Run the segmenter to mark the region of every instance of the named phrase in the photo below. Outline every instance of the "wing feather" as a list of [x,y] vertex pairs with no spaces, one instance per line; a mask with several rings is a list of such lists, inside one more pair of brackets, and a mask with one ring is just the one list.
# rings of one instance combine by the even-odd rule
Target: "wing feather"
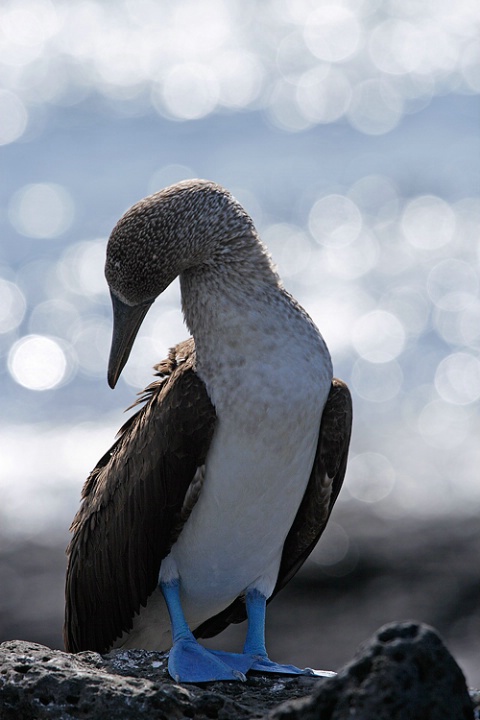
[[71,526],[73,536],[67,550],[66,598],[64,638],[67,651],[95,650],[104,653],[122,633],[131,629],[134,615],[144,606],[157,585],[161,561],[169,552],[188,488],[197,471],[204,463],[215,425],[215,412],[203,383],[195,372],[195,347],[192,338],[172,349],[168,358],[156,367],[160,377],[147,388],[138,402],[146,403],[123,426],[114,445],[101,459],[86,481],[82,494],[83,502]]
[[296,573],[310,554],[321,537],[341,488],[345,476],[352,423],[352,405],[351,396],[347,385],[334,377],[323,413],[316,455],[307,489],[291,529],[285,542],[279,574],[274,592],[275,595]]

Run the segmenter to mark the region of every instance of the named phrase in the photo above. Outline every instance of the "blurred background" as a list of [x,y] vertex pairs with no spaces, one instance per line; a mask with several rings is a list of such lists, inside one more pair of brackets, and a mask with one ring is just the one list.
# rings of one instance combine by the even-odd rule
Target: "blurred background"
[[[136,393],[151,381],[151,366],[185,336],[176,282],[149,313],[115,393],[106,386],[106,368],[111,329],[110,303],[103,274],[105,242],[114,224],[134,201],[173,182],[197,175],[227,186],[251,214],[288,288],[308,310],[327,340],[337,375],[350,384],[355,418],[348,476],[325,536],[297,578],[271,605],[268,628],[270,650],[275,659],[334,670],[351,657],[357,645],[386,621],[416,619],[435,625],[472,683],[479,686],[480,578],[480,357],[479,232],[480,210],[480,9],[477,0],[195,0],[3,0],[0,10],[0,386],[0,640],[22,638],[62,648],[64,550],[85,477],[112,442]],[[232,628],[217,643],[238,643],[244,629]]]

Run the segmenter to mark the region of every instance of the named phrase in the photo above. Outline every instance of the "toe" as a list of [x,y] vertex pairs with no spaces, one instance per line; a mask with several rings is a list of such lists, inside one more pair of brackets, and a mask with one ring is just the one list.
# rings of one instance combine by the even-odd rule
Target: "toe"
[[183,639],[176,642],[169,653],[168,668],[171,677],[178,682],[205,682],[225,680],[246,681],[245,673],[250,665],[251,659],[247,668],[245,661],[241,663],[233,661],[229,664],[225,661],[227,657],[222,657],[206,649],[193,639]]

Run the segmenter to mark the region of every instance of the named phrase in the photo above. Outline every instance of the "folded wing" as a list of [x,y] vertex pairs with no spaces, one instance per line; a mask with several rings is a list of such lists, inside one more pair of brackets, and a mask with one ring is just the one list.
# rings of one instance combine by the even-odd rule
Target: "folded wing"
[[131,629],[133,618],[157,586],[161,561],[167,555],[178,532],[178,523],[185,519],[182,509],[187,491],[198,469],[203,466],[213,433],[216,416],[205,387],[195,371],[195,347],[191,339],[172,348],[168,359],[156,367],[160,378],[148,387],[139,401],[146,403],[122,428],[114,445],[103,457],[87,479],[82,492],[83,502],[72,524],[73,537],[67,550],[68,559],[64,635],[66,650],[73,652],[88,650],[105,652],[122,633]]

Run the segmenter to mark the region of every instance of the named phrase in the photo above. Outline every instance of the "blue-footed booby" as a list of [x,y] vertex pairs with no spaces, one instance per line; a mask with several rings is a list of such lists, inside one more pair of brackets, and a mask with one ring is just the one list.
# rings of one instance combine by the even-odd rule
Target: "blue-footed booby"
[[[264,636],[266,603],[293,577],[314,548],[325,527],[344,478],[351,427],[351,398],[346,384],[333,378],[331,358],[320,332],[305,311],[283,287],[250,217],[228,191],[210,181],[192,180],[175,184],[136,203],[119,221],[109,237],[105,272],[112,298],[114,322],[107,381],[115,387],[145,315],[155,300],[179,275],[184,318],[192,337],[171,349],[168,358],[156,366],[157,377],[137,402],[144,404],[123,426],[113,447],[103,456],[84,484],[81,507],[73,521],[66,580],[65,646],[68,651],[94,650],[103,653],[113,647],[170,650],[168,666],[171,677],[180,682],[243,679],[249,670],[292,674],[313,672],[277,663],[268,658]],[[197,642],[247,618],[246,641],[242,653],[212,652]]]

